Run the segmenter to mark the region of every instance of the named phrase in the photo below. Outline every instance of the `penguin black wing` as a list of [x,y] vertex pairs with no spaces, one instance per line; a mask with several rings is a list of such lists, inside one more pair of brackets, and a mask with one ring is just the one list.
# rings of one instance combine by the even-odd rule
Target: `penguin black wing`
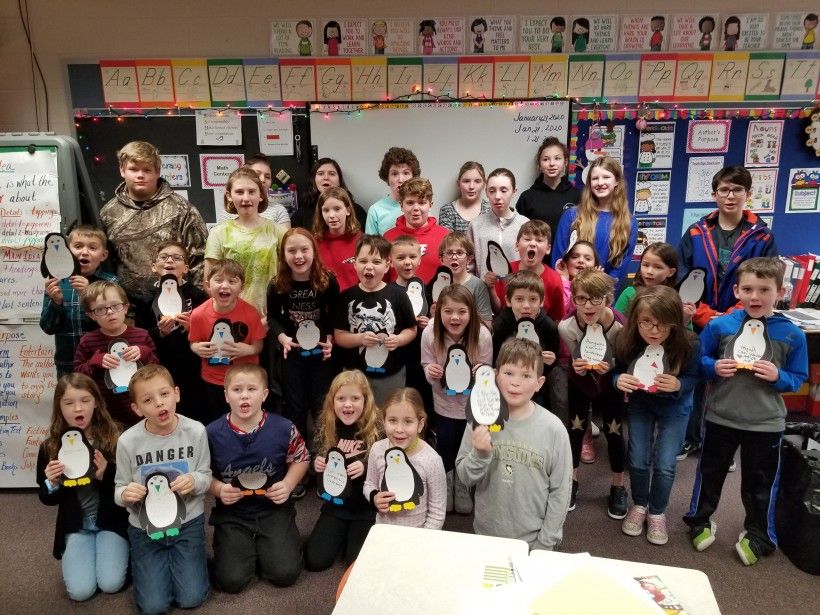
[[171,527],[177,528],[181,527],[181,526],[184,521],[186,516],[186,512],[185,505],[181,497],[178,493],[174,492],[175,498],[176,498],[177,510],[176,517],[172,523]]
[[420,503],[421,496],[423,496],[425,491],[423,482],[418,472],[407,457],[407,462],[412,474],[414,482],[414,490],[410,500],[417,505]]

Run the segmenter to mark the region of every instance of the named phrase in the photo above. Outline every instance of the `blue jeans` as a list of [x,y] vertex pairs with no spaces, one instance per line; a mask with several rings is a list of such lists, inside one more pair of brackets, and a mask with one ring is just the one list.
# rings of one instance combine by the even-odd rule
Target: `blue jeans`
[[88,517],[83,519],[83,530],[66,534],[66,546],[61,561],[63,577],[69,597],[76,601],[85,601],[92,597],[98,589],[106,593],[116,593],[124,586],[128,567],[128,541],[116,533],[98,529],[96,525],[96,517]]
[[131,548],[134,593],[139,612],[147,614],[168,612],[174,602],[181,608],[191,608],[199,606],[207,596],[209,585],[206,556],[204,514],[182,525],[178,536],[152,540],[143,529],[129,526],[128,530]]
[[[676,472],[676,457],[684,441],[691,405],[675,406],[671,414],[669,406],[654,404],[628,405],[629,446],[628,459],[632,497],[636,505],[647,507],[650,514],[662,514],[666,510]],[[650,480],[650,465],[652,467]]]

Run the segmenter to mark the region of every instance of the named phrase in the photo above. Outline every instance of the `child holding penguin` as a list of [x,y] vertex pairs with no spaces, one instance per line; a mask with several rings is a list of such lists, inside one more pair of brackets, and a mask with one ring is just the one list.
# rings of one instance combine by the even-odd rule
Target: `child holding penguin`
[[[98,589],[106,593],[115,593],[124,586],[128,568],[127,514],[114,503],[115,454],[119,429],[109,415],[99,389],[92,379],[82,374],[73,373],[61,377],[55,390],[49,436],[40,447],[37,463],[37,479],[40,501],[47,506],[58,506],[53,555],[60,560],[67,593],[72,600],[83,601],[92,597]],[[91,473],[91,482],[83,486],[64,486],[61,477],[76,477],[81,472],[86,476]],[[73,431],[82,432],[80,439]]]
[[128,535],[130,544],[134,594],[138,609],[143,613],[164,613],[174,604],[182,608],[195,608],[204,602],[209,591],[204,520],[204,497],[211,484],[211,459],[205,427],[199,422],[175,413],[180,394],[168,370],[159,365],[149,365],[140,369],[131,379],[129,389],[133,410],[143,419],[121,435],[117,446],[114,500],[129,511]]
[[301,539],[295,521],[296,511],[290,494],[301,482],[308,469],[310,457],[301,434],[291,421],[281,416],[263,411],[262,404],[268,393],[267,374],[259,365],[242,364],[231,367],[225,375],[225,396],[231,408],[230,414],[218,418],[207,426],[213,476],[209,491],[217,499],[209,521],[214,527],[214,578],[216,586],[225,592],[238,593],[252,581],[256,574],[278,586],[289,586],[295,582],[303,567]]
[[566,429],[559,419],[531,399],[544,383],[542,354],[539,345],[527,339],[510,339],[502,345],[497,358],[496,380],[499,391],[509,410],[509,417],[502,430],[493,433],[486,425],[476,423],[465,430],[456,461],[456,473],[467,486],[476,486],[474,530],[476,534],[497,536],[525,540],[532,549],[551,550],[560,545],[571,492],[572,457]]
[[444,525],[446,501],[446,480],[442,459],[423,438],[426,421],[426,415],[421,397],[414,388],[398,388],[387,397],[382,408],[382,420],[386,438],[376,442],[370,451],[363,493],[377,511],[376,523],[385,523],[431,529],[441,529]]

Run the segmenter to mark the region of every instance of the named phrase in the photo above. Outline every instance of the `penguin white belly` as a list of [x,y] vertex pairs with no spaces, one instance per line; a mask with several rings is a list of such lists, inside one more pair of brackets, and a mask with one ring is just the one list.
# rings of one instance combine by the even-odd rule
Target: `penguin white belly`
[[431,293],[433,302],[437,302],[438,298],[443,290],[450,285],[448,281],[437,278],[432,287],[432,291]]
[[58,454],[58,461],[64,464],[65,468],[63,473],[69,479],[76,479],[85,475],[89,467],[90,459],[88,451],[82,443],[80,443],[77,449],[68,451],[64,450],[60,450]]
[[344,464],[340,467],[327,465],[323,477],[323,487],[328,494],[333,497],[337,497],[344,492],[347,485],[348,478]]
[[251,472],[237,475],[237,479],[240,484],[247,489],[253,490],[260,489],[263,487],[267,479],[267,474],[260,472]]
[[484,425],[492,425],[497,421],[500,411],[500,393],[495,387],[481,387],[481,389],[474,388],[470,402],[473,416],[478,423]]
[[109,370],[109,375],[112,383],[117,387],[128,387],[131,378],[138,368],[137,367],[136,362],[120,359],[120,362],[118,366]]
[[45,256],[45,263],[48,270],[51,275],[58,280],[70,277],[73,273],[74,269],[74,265],[71,253],[67,251],[61,252],[56,252],[52,250],[47,250]]
[[381,368],[386,362],[388,357],[389,351],[383,343],[380,343],[374,346],[366,347],[365,354],[365,361],[368,367],[375,368]]
[[417,293],[408,293],[412,308],[415,315],[421,315],[423,308],[423,303],[424,301],[422,295]]
[[403,502],[411,500],[414,492],[415,481],[410,467],[404,463],[396,464],[390,463],[386,469],[385,479],[389,489],[395,494],[395,500],[399,502]]
[[447,384],[451,390],[458,392],[463,392],[469,387],[470,379],[470,370],[468,365],[463,361],[459,359],[458,364],[454,361],[449,362],[445,373],[445,377]]
[[175,521],[177,513],[177,502],[173,492],[169,490],[161,494],[153,494],[149,491],[145,501],[146,513],[148,518],[152,525],[158,528],[162,528],[170,526]]
[[161,314],[169,316],[180,314],[183,312],[182,299],[178,293],[170,293],[163,290],[158,300],[158,304]]

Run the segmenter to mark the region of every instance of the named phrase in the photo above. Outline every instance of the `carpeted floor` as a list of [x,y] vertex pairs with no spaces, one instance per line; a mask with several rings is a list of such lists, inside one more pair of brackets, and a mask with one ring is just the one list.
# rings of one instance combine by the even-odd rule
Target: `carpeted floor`
[[[697,456],[679,462],[679,472],[668,512],[670,536],[669,544],[661,547],[649,544],[644,537],[628,537],[620,532],[620,522],[609,519],[606,514],[609,474],[603,437],[595,440],[600,456],[596,464],[582,466],[577,509],[569,514],[565,525],[563,552],[589,552],[594,555],[700,569],[708,575],[723,614],[818,612],[818,577],[809,575],[795,568],[782,553],[778,552],[751,568],[745,568],[734,553],[734,544],[742,527],[743,512],[739,496],[740,473],[730,474],[726,482],[723,501],[715,517],[718,527],[716,543],[706,552],[698,553],[690,546],[681,517],[687,508]],[[130,587],[118,595],[98,595],[86,603],[76,604],[66,598],[61,578],[59,562],[50,556],[56,510],[40,504],[33,490],[3,492],[0,496],[0,535],[5,536],[0,543],[0,611],[11,614],[46,613],[128,614],[136,612]],[[339,564],[324,573],[303,573],[294,586],[282,590],[257,581],[241,594],[230,595],[214,591],[198,612],[220,614],[236,611],[270,613],[326,614],[332,611],[336,587],[345,567]],[[319,500],[309,494],[298,506],[298,523],[303,535],[307,535],[318,515]],[[471,532],[471,517],[453,515],[448,517],[445,530]]]

